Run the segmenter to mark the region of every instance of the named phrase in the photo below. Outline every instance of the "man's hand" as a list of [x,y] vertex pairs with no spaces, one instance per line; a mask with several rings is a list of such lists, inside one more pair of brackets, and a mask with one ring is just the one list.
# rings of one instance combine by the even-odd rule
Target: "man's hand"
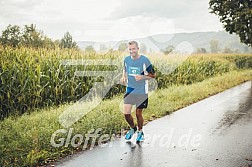
[[124,85],[126,84],[126,77],[122,77],[120,80],[120,83]]
[[139,81],[143,79],[145,77],[142,75],[136,75],[135,78],[136,81]]

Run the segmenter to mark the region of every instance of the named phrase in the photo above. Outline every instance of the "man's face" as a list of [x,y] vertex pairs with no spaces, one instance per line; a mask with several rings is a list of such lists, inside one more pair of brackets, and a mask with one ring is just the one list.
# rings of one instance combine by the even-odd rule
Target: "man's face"
[[128,46],[129,50],[131,56],[134,57],[138,56],[138,52],[139,48],[135,45],[137,44],[133,44]]

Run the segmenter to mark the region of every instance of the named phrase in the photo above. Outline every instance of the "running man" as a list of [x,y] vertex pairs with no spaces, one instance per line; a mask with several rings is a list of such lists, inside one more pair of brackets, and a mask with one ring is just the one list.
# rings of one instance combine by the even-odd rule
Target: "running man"
[[[130,140],[135,132],[137,131],[137,142],[143,141],[144,137],[143,128],[143,123],[144,121],[142,115],[143,108],[147,108],[148,104],[148,79],[155,78],[156,76],[154,69],[150,61],[147,57],[143,55],[139,55],[138,51],[139,51],[138,43],[136,41],[132,41],[128,43],[128,48],[130,53],[131,54],[124,59],[124,65],[123,76],[120,81],[126,85],[126,92],[124,95],[124,115],[127,122],[131,128],[126,134],[125,137],[126,140]],[[131,116],[132,105],[136,105],[136,109],[137,127],[134,123],[132,115]]]

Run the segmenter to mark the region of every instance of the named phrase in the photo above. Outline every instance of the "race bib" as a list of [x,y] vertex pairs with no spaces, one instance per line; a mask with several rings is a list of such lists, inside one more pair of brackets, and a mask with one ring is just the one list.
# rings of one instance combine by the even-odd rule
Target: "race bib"
[[140,68],[138,67],[133,67],[129,66],[128,70],[128,74],[131,76],[141,75],[140,74]]

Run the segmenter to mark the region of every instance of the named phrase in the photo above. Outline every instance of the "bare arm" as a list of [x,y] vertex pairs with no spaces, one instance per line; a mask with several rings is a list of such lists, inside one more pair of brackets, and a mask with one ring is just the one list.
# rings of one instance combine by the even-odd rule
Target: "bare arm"
[[147,79],[156,78],[156,73],[150,73],[147,75],[145,75],[146,80]]
[[156,73],[148,73],[148,75],[136,75],[135,77],[136,81],[143,80],[148,80],[156,77]]
[[127,83],[126,80],[127,82],[127,74],[123,68],[123,75],[121,79],[120,78],[120,82],[124,85],[128,84]]

